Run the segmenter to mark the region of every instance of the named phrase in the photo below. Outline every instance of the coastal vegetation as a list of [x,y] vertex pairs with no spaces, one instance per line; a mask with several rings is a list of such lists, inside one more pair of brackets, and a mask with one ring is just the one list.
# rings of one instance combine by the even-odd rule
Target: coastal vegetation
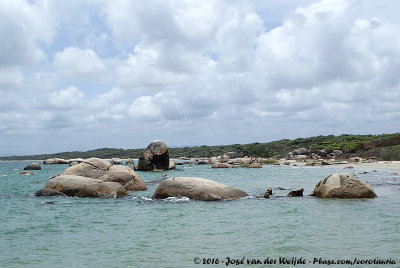
[[[400,160],[400,132],[393,134],[369,135],[354,135],[344,134],[337,136],[331,135],[306,138],[288,139],[264,143],[236,144],[231,145],[203,146],[168,148],[169,154],[171,158],[187,157],[193,158],[210,157],[221,155],[230,152],[235,152],[237,156],[248,156],[270,158],[280,158],[285,157],[290,152],[299,148],[305,148],[312,152],[316,152],[319,150],[324,150],[329,153],[335,150],[340,150],[344,152],[344,157],[360,156],[364,158],[375,157],[379,160]],[[30,160],[28,159],[42,160],[55,157],[64,159],[97,157],[107,159],[116,157],[121,158],[138,158],[143,151],[143,148],[133,149],[103,148],[84,152],[76,151],[51,154],[0,157],[0,160]]]

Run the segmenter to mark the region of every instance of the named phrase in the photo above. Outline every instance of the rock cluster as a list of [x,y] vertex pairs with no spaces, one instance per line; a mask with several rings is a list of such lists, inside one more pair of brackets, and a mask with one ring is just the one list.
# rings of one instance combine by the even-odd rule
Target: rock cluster
[[118,165],[112,165],[108,161],[97,158],[91,158],[87,160],[66,169],[63,173],[52,178],[48,181],[44,189],[37,192],[36,195],[46,195],[59,195],[83,197],[119,197],[126,196],[128,191],[133,190],[138,191],[147,189],[147,187],[139,175],[134,170],[129,167]]
[[292,159],[303,160],[307,159],[318,160],[325,158],[330,158],[335,159],[335,158],[343,156],[343,152],[339,150],[333,150],[332,153],[328,154],[325,150],[319,150],[315,152],[310,151],[305,148],[299,148],[287,154],[287,159]]
[[61,158],[48,158],[43,161],[43,164],[49,165],[56,164],[67,164],[76,163],[74,162],[79,163],[85,161],[81,158],[73,159],[66,160]]
[[237,153],[233,152],[229,152],[226,154],[215,157],[211,157],[208,162],[212,164],[212,168],[224,168],[241,167],[258,168],[262,168],[262,164],[261,164],[264,159],[258,158],[251,158],[249,157],[235,158]]

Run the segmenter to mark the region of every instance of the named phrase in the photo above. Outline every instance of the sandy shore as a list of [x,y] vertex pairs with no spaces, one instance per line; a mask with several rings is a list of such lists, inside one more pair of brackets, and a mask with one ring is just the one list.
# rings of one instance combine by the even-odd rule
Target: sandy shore
[[[343,169],[350,166],[358,169],[375,170],[373,169],[394,170],[399,171],[400,169],[400,161],[387,161],[365,162],[357,162],[355,163],[344,161],[340,164],[338,163],[334,163],[330,165],[326,165],[325,167],[334,167],[343,168]],[[278,161],[282,166],[285,162],[290,165],[305,166],[307,165],[307,162],[292,160],[287,160],[281,161],[283,160],[279,161]],[[12,161],[4,160],[0,160],[0,162],[28,161],[32,161],[42,163],[43,160],[10,160]],[[323,167],[325,166],[317,165],[317,167]],[[170,159],[176,161],[180,159]],[[122,159],[121,160],[125,161],[128,159]],[[112,159],[105,159],[110,161]],[[139,160],[137,159],[133,159],[137,161]]]
[[336,165],[339,166],[344,166],[342,167],[349,166],[353,166],[354,168],[363,169],[376,169],[395,170],[400,170],[400,161],[376,161],[378,162],[364,163],[351,163]]
[[[355,163],[344,161],[341,163],[334,163],[325,166],[317,165],[317,167],[333,167],[342,168],[344,169],[348,167],[353,167],[359,169],[372,170],[376,169],[391,170],[400,170],[400,161],[387,161],[367,162]],[[294,161],[290,163],[290,165],[305,166],[307,165],[307,162],[298,162],[291,160]],[[348,169],[350,173],[350,171],[352,169]],[[285,162],[289,162],[291,161],[287,161]]]

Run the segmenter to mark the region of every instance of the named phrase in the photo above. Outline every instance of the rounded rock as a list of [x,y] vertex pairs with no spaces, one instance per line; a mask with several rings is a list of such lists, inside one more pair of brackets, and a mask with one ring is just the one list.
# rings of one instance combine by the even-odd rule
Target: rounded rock
[[322,198],[372,198],[376,197],[376,194],[370,185],[366,183],[360,181],[354,174],[350,173],[334,173],[323,178],[315,187],[313,193],[310,195]]
[[237,188],[225,185],[211,180],[200,178],[179,177],[175,178],[170,178],[165,180],[160,183],[153,196],[154,199],[162,199],[170,197],[187,197],[191,199],[205,201],[209,201],[230,200],[239,199],[248,196],[245,192]]

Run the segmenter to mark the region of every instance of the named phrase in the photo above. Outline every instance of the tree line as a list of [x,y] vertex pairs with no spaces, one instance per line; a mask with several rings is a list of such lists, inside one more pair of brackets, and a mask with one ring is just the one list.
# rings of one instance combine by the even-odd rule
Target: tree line
[[[290,152],[299,148],[305,148],[311,152],[316,152],[319,150],[325,150],[328,154],[334,150],[340,150],[344,152],[346,156],[350,157],[355,155],[366,158],[374,156],[381,160],[400,160],[400,132],[393,134],[369,135],[356,135],[344,134],[337,136],[332,135],[311,137],[310,138],[284,139],[277,141],[262,143],[238,144],[210,146],[205,145],[201,146],[181,147],[176,148],[172,147],[168,149],[171,158],[188,157],[192,158],[211,157],[221,155],[230,152],[235,152],[238,157],[248,156],[270,158],[280,158],[285,157]],[[0,160],[27,160],[29,159],[42,160],[49,158],[61,158],[65,159],[97,157],[107,159],[116,157],[121,158],[138,158],[143,151],[143,148],[133,149],[101,148],[84,152],[77,151],[48,154],[17,156],[0,157]]]

